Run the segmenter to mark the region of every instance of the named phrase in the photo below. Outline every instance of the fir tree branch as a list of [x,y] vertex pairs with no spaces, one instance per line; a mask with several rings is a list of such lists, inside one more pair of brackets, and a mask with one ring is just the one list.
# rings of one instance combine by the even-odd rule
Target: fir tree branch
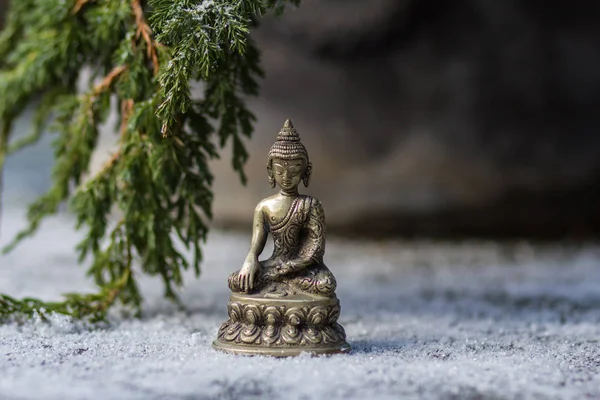
[[[271,10],[280,13],[285,3],[281,0],[242,0],[231,2],[208,0],[151,0],[145,9],[141,0],[74,0],[68,3],[58,0],[11,2],[10,17],[5,30],[0,36],[0,91],[7,94],[0,99],[0,120],[9,126],[35,94],[42,92],[44,97],[37,110],[32,134],[6,148],[8,138],[0,150],[2,156],[38,140],[48,120],[52,122],[49,130],[57,133],[51,189],[28,208],[28,229],[19,233],[5,251],[36,231],[44,218],[57,212],[60,205],[67,201],[77,220],[77,229],[86,228],[85,238],[76,246],[80,262],[91,259],[88,274],[98,286],[98,293],[86,295],[68,294],[62,302],[48,303],[34,299],[15,300],[9,296],[0,296],[0,318],[56,312],[80,318],[104,319],[108,308],[118,302],[139,312],[142,300],[132,268],[134,261],[140,272],[163,280],[166,297],[177,302],[177,288],[183,285],[182,271],[191,267],[198,276],[202,259],[201,245],[208,233],[208,221],[212,216],[212,176],[208,161],[219,156],[218,148],[232,142],[232,164],[244,183],[243,166],[248,157],[243,140],[251,135],[255,118],[245,104],[245,97],[258,95],[258,79],[262,76],[259,53],[249,34],[260,16]],[[119,145],[117,150],[95,175],[84,182],[83,177],[88,173],[100,126],[111,111],[111,97],[117,101]],[[99,83],[91,82],[86,94],[78,95],[76,85],[83,65],[91,66],[94,79],[102,77]],[[203,81],[205,89],[202,98],[193,98],[190,87],[193,81]],[[116,225],[109,221],[113,208],[121,209],[123,217]],[[182,246],[192,253],[191,261],[182,250]]]
[[131,278],[129,270],[125,270],[125,272],[116,280],[107,285],[101,287],[98,293],[90,294],[83,294],[69,293],[64,295],[65,300],[58,302],[45,302],[32,298],[26,298],[19,300],[7,295],[0,294],[0,322],[5,322],[30,318],[37,315],[43,320],[47,320],[48,316],[53,313],[71,316],[77,319],[85,319],[92,323],[106,321],[107,313],[110,307],[114,304],[122,290],[127,285]]
[[143,13],[143,10],[141,5],[140,0],[131,0],[131,6],[134,14],[137,27],[136,36],[138,39],[141,35],[146,43],[147,49],[147,54],[148,58],[152,60],[154,74],[157,75],[160,67],[156,48],[156,44],[152,38],[152,31],[147,23]]
[[37,142],[41,137],[52,112],[53,111],[57,101],[59,101],[60,97],[69,94],[64,88],[57,87],[46,92],[35,112],[32,123],[33,126],[30,133],[24,137],[11,142],[8,148],[8,155],[12,154],[24,148]]
[[70,195],[69,185],[73,179],[77,184],[87,169],[98,134],[95,104],[100,96],[105,95],[118,76],[126,70],[126,66],[117,66],[98,84],[87,94],[81,97],[77,106],[75,124],[66,128],[70,134],[62,136],[63,141],[58,141],[57,156],[58,162],[54,169],[54,182],[50,190],[30,207],[27,216],[29,226],[17,234],[14,240],[3,249],[3,253],[9,252],[24,239],[35,233],[44,218],[57,212],[59,207]]

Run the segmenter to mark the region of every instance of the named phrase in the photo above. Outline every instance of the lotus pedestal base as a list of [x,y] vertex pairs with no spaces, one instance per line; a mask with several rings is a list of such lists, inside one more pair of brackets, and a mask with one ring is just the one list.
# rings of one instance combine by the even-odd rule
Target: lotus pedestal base
[[248,355],[264,355],[280,357],[295,356],[305,352],[317,355],[348,353],[350,350],[343,327],[337,323],[340,313],[340,304],[336,297],[328,298],[299,294],[282,297],[272,297],[262,294],[248,295],[233,293],[228,304],[229,319],[219,329],[218,338],[212,343],[215,349],[230,353]]

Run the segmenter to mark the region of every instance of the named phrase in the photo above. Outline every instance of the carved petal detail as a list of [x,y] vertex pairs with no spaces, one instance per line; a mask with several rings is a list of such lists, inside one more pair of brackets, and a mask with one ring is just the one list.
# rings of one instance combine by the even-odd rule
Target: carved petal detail
[[219,331],[219,341],[242,345],[263,345],[271,347],[308,346],[321,345],[334,345],[345,341],[346,336],[344,330],[337,322],[340,312],[340,304],[294,307],[247,304],[231,301],[228,308],[229,318],[221,327]]

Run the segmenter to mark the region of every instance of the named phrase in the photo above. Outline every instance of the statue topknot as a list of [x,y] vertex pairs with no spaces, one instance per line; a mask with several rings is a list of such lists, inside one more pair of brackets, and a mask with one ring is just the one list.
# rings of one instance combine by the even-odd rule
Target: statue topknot
[[294,127],[291,120],[287,119],[284,124],[277,137],[277,141],[288,142],[300,142],[300,138],[298,132]]

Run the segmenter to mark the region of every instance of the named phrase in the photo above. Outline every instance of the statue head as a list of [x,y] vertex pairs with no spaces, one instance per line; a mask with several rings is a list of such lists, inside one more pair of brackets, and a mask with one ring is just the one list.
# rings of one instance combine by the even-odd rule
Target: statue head
[[291,121],[287,119],[284,124],[269,152],[268,156],[267,169],[270,184],[273,188],[278,184],[283,190],[295,190],[301,181],[308,187],[312,170],[312,166],[309,160],[307,151],[305,147],[301,142],[298,134]]

